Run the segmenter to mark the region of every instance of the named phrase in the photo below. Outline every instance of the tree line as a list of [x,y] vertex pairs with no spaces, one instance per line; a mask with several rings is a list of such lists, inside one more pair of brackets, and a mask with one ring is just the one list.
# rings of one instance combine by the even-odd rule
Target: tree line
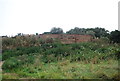
[[[63,32],[63,29],[58,27],[53,27],[49,32],[45,32],[41,34],[76,34],[85,35],[89,35],[93,36],[93,38],[97,39],[95,38],[99,39],[103,37],[105,37],[109,39],[111,41],[109,42],[116,43],[120,43],[120,31],[116,30],[115,31],[111,31],[111,32],[107,30],[104,28],[97,27],[95,28],[82,28],[76,27],[65,32]],[[19,33],[14,37],[19,36],[24,36],[24,34],[23,33]],[[39,35],[37,32],[36,35]],[[1,36],[4,37],[8,37],[6,36]]]
[[105,37],[109,38],[111,42],[116,43],[120,43],[120,31],[117,30],[109,32],[109,31],[104,28],[97,27],[95,28],[82,28],[76,27],[73,29],[71,29],[65,33],[63,31],[63,29],[58,27],[57,29],[57,27],[53,27],[50,31],[51,32],[44,32],[43,34],[74,34],[87,35],[91,35],[95,38],[100,38]]

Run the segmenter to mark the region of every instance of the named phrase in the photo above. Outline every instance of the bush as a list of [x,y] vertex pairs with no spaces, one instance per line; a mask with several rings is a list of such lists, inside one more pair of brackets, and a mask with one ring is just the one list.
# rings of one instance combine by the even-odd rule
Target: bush
[[116,30],[114,31],[112,31],[109,36],[109,39],[112,41],[110,42],[116,43],[120,43],[120,31]]
[[5,70],[11,70],[20,66],[21,62],[16,58],[14,57],[12,57],[8,59],[3,63],[2,69]]
[[11,57],[17,56],[16,55],[16,54],[14,50],[6,50],[8,51],[4,51],[2,54],[2,60],[5,60],[10,58]]

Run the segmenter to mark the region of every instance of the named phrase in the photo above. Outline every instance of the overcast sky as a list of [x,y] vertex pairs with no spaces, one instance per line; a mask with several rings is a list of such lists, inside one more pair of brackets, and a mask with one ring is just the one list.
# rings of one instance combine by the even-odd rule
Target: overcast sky
[[41,33],[49,31],[53,27],[59,27],[63,29],[64,31],[65,32],[75,27],[85,28],[89,28],[100,27],[104,28],[110,31],[113,31],[118,29],[118,1],[120,1],[120,0],[0,0],[0,36],[3,35],[15,35],[18,33],[30,34]]

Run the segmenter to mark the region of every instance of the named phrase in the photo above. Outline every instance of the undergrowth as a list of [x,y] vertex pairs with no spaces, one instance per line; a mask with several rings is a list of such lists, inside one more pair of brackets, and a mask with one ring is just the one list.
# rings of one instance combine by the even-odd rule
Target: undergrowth
[[116,44],[117,45],[111,44],[103,44],[88,42],[86,43],[82,43],[68,44],[52,43],[48,43],[42,44],[39,46],[34,46],[24,47],[20,46],[13,49],[5,49],[2,54],[2,59],[4,62],[3,67],[2,65],[3,73],[3,78],[33,78],[52,79],[67,79],[65,78],[72,79],[89,79],[98,78],[112,79],[116,79],[115,77],[119,78],[118,77],[118,72],[117,72],[120,68],[118,68],[118,63],[120,51],[120,46]]

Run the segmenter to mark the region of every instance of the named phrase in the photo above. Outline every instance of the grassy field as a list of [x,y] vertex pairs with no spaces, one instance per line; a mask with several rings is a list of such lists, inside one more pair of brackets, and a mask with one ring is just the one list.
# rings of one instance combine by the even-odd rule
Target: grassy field
[[3,71],[2,75],[3,79],[120,79],[119,76],[120,78],[118,71],[120,69],[118,66],[119,57],[120,51],[120,47],[118,44],[114,44],[95,42],[94,43],[92,42],[72,44],[62,44],[57,42],[53,43],[46,43],[42,44],[39,46],[27,46],[29,47],[22,46],[17,46],[11,49],[3,49],[2,59],[4,62],[2,66]]
[[114,60],[105,61],[101,61],[101,62],[97,64],[89,63],[86,64],[85,62],[72,62],[71,64],[69,60],[67,60],[65,61],[58,62],[54,63],[40,64],[34,65],[36,64],[32,65],[28,65],[27,68],[25,64],[23,67],[24,68],[18,68],[13,70],[9,72],[3,73],[3,78],[6,79],[117,79],[118,77],[118,69],[120,69],[118,66],[118,61]]

